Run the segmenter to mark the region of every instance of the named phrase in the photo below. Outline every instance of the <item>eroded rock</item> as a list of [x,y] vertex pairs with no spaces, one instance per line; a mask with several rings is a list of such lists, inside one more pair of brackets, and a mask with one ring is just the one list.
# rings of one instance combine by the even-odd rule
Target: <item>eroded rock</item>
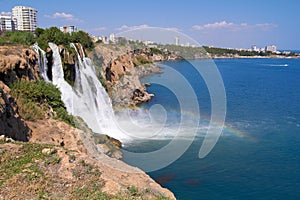
[[7,86],[1,81],[0,82],[0,135],[4,135],[9,137],[15,140],[26,141],[28,141],[28,139],[31,133],[31,131],[24,121],[20,116],[18,113],[18,107],[16,103],[14,98],[10,96],[10,88]]

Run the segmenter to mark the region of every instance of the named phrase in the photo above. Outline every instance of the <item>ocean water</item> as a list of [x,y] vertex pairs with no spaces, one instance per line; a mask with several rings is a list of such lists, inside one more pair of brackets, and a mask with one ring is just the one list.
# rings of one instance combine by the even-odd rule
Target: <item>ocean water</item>
[[[161,63],[167,67],[163,68],[165,73],[144,78],[143,81],[153,83],[147,90],[156,95],[148,104],[144,105],[143,109],[147,110],[156,105],[160,105],[164,108],[166,115],[165,125],[167,129],[152,139],[141,139],[125,145],[125,150],[133,152],[149,152],[158,150],[172,141],[172,131],[174,127],[184,126],[179,140],[192,140],[191,144],[181,157],[167,166],[147,173],[163,186],[171,190],[178,199],[300,199],[300,60],[294,59],[216,59],[214,61],[223,79],[226,92],[227,109],[225,125],[221,136],[212,151],[203,160],[198,157],[199,150],[206,132],[211,113],[211,102],[208,90],[204,80],[194,67],[207,67],[207,60],[169,62]],[[173,70],[181,74],[188,81],[196,95],[200,110],[200,118],[193,112],[184,113],[178,93],[170,91],[169,83],[175,87],[179,87],[181,91],[185,91],[183,82],[178,79],[174,79]],[[196,121],[200,119],[196,137],[189,138],[189,123],[178,125],[183,115],[191,121]],[[125,152],[124,160],[133,165],[143,168],[138,161],[133,159]],[[191,94],[187,91],[184,98],[189,99]]]

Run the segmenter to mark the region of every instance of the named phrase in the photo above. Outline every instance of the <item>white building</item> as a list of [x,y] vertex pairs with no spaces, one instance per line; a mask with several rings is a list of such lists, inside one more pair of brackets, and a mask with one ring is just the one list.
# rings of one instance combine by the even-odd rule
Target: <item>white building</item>
[[252,45],[251,47],[251,51],[259,51],[259,47],[258,49],[256,45]]
[[2,13],[0,16],[0,30],[3,31],[14,31],[16,29],[17,23],[16,19],[13,19],[11,15],[9,14]]
[[113,43],[117,42],[116,41],[115,38],[115,34],[113,33],[111,33],[109,37],[109,40]]
[[277,51],[277,47],[274,45],[270,45],[272,46],[267,46],[265,47],[265,51],[276,52]]
[[23,31],[35,31],[35,30],[37,27],[37,10],[33,8],[29,7],[21,6],[15,6],[12,10],[12,18],[15,18],[17,22],[17,26],[16,30]]
[[64,27],[59,27],[60,30],[65,33],[70,33],[70,34],[77,31],[77,27],[75,26],[62,26]]
[[103,36],[105,35],[102,36],[98,39],[101,39],[104,44],[108,44],[107,36]]
[[178,46],[179,44],[179,37],[175,37],[175,45]]

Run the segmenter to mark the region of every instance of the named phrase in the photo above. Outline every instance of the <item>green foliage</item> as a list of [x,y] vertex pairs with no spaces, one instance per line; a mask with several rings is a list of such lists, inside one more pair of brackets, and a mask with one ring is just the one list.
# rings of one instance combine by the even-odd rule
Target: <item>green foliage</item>
[[91,38],[86,32],[82,31],[80,31],[72,33],[70,40],[72,40],[69,42],[80,43],[81,43],[81,45],[85,48],[89,50],[92,50],[94,48],[94,44]]
[[[200,47],[192,47],[172,45],[159,45],[159,48],[162,49],[166,49],[170,52],[172,52],[176,54],[185,59],[195,59],[195,56],[200,57],[204,57],[206,56],[206,52],[204,48]],[[164,57],[167,56],[164,51],[163,53]]]
[[58,156],[55,156],[52,160],[52,164],[58,164],[61,160],[62,159]]
[[55,118],[60,119],[65,122],[73,126],[74,128],[76,124],[75,123],[75,118],[71,115],[69,115],[64,107],[57,107],[59,108],[54,108],[54,110],[56,113],[57,114]]
[[85,32],[80,30],[71,34],[69,33],[64,33],[61,31],[56,27],[51,27],[47,29],[37,28],[34,33],[32,32],[10,31],[5,32],[0,35],[0,44],[4,45],[9,44],[20,44],[29,46],[37,42],[42,49],[46,49],[48,45],[49,42],[52,42],[58,45],[63,45],[68,48],[70,43],[81,43],[84,48],[90,50],[94,49],[94,44],[90,36]]
[[8,151],[1,155],[2,160],[0,163],[0,176],[3,182],[4,181],[16,174],[22,173],[22,172],[26,171],[27,175],[26,177],[30,180],[32,180],[38,176],[40,177],[43,176],[42,172],[38,169],[38,164],[33,161],[40,159],[44,160],[52,156],[53,155],[46,155],[42,153],[42,149],[49,146],[49,145],[36,144],[32,143],[22,143],[22,152],[19,152],[17,157],[13,152]]
[[100,82],[107,92],[107,88],[106,79],[104,77],[100,76],[99,78]]
[[136,187],[132,185],[132,186],[127,187],[127,188],[129,191],[131,195],[132,196],[136,196],[138,193],[138,191]]
[[37,28],[34,33],[36,33],[34,34],[38,37],[41,37],[39,36],[43,34],[45,30],[41,28]]
[[64,44],[65,42],[65,38],[64,33],[60,31],[57,27],[52,27],[48,29],[38,29],[38,34],[40,34],[36,36],[38,36],[37,41],[39,45],[42,49],[46,49],[46,46],[47,48],[49,42],[52,42],[58,45],[60,44]]
[[156,48],[150,48],[150,51],[151,55],[156,54],[162,54],[162,51],[160,49]]
[[19,109],[20,114],[24,119],[33,121],[38,119],[42,119],[44,115],[46,110],[49,110],[50,106],[54,110],[56,114],[55,118],[59,119],[75,127],[74,117],[68,114],[61,99],[61,94],[59,90],[55,86],[50,83],[47,83],[43,81],[35,82],[30,82],[22,80],[13,84],[11,88],[12,94],[17,100],[20,110]]
[[24,98],[17,98],[17,103],[19,106],[19,112],[23,119],[31,121],[34,121],[38,119],[43,119],[44,115],[44,111],[42,107],[35,103]]
[[147,64],[152,62],[145,57],[141,55],[137,55],[136,58],[137,59],[133,61],[134,65],[137,66],[138,66],[142,65]]
[[121,37],[120,39],[119,37],[119,45],[123,46],[127,45],[128,42],[127,41],[125,37]]
[[268,56],[272,54],[272,52],[262,52],[252,51],[240,50],[230,49],[220,48],[210,47],[204,46],[203,48],[209,53],[214,56],[231,56],[235,55],[242,56]]
[[5,44],[17,44],[28,45],[28,46],[33,44],[35,42],[34,38],[34,34],[31,32],[12,31],[11,31],[8,31],[1,34],[0,39],[0,43]]

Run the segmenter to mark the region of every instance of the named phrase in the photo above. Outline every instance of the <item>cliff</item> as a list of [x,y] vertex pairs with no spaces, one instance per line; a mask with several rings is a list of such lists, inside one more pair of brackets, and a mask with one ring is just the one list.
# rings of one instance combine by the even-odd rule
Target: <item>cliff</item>
[[15,46],[11,47],[5,46],[0,46],[0,135],[4,134],[5,135],[17,140],[27,141],[31,133],[31,131],[28,127],[25,122],[20,116],[18,112],[18,106],[15,100],[11,95],[10,89],[8,86],[17,81],[22,80],[32,81],[39,80],[39,74],[37,58],[35,52],[28,48],[24,48],[20,46]]
[[[55,199],[95,199],[99,198],[112,199],[160,199],[164,197],[175,198],[169,190],[163,188],[142,171],[119,160],[121,155],[119,142],[107,136],[102,136],[95,138],[90,130],[80,119],[76,119],[76,128],[62,121],[58,116],[61,110],[55,111],[54,107],[59,101],[55,100],[55,103],[51,103],[47,96],[37,90],[37,94],[26,93],[21,97],[28,101],[36,95],[40,95],[37,102],[29,102],[32,109],[37,109],[42,113],[38,118],[24,120],[24,116],[20,115],[20,110],[28,109],[16,96],[12,97],[11,85],[20,80],[25,80],[32,83],[40,80],[37,56],[33,50],[21,47],[0,47],[0,148],[0,199],[36,199],[40,198]],[[65,55],[65,64],[72,64],[72,54],[62,50],[60,55]],[[51,52],[48,50],[49,57],[51,61]],[[26,141],[30,142],[17,142],[13,140]],[[49,89],[46,84],[45,91]],[[26,111],[31,114],[35,112]],[[30,87],[35,87],[33,83]]]
[[24,141],[28,141],[28,139],[31,133],[30,129],[28,127],[25,122],[20,116],[18,113],[18,107],[15,101],[11,96],[10,92],[10,88],[7,86],[1,81],[0,82],[0,135],[5,135],[10,137],[16,140]]
[[113,106],[116,108],[130,107],[134,107],[140,103],[149,101],[153,96],[153,94],[149,94],[146,90],[145,86],[140,82],[140,78],[144,76],[156,73],[161,73],[161,69],[152,62],[154,61],[153,56],[148,49],[131,50],[129,47],[118,46],[114,48],[110,46],[100,44],[96,46],[95,51],[90,54],[95,62],[96,59],[98,61],[94,63],[99,66],[99,75],[102,79],[102,83],[106,86],[108,92],[112,100]]

